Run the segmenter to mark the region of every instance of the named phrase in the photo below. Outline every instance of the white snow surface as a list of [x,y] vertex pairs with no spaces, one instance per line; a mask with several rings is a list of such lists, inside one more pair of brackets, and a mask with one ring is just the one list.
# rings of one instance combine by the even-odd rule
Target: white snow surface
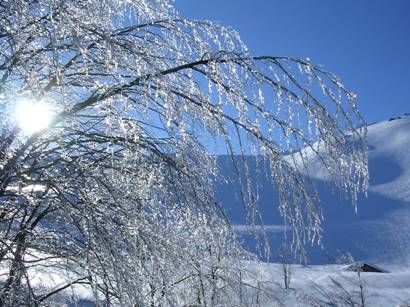
[[[336,302],[335,298],[339,295],[344,296],[343,289],[336,287],[332,280],[340,283],[342,287],[346,290],[353,301],[360,302],[360,289],[358,285],[358,276],[356,272],[347,271],[348,265],[315,265],[311,266],[299,265],[291,265],[290,272],[290,288],[286,290],[283,287],[282,264],[250,263],[249,266],[262,285],[270,289],[279,302],[278,306],[351,306],[347,304],[326,305],[324,302]],[[410,269],[397,268],[389,273],[379,273],[361,272],[360,277],[363,288],[363,295],[365,298],[365,306],[381,307],[394,306],[410,306]],[[271,303],[266,302],[265,306],[272,306]],[[325,295],[320,293],[321,288]],[[321,305],[317,304],[321,301]]]
[[[282,306],[297,306],[301,307],[310,306],[349,306],[333,300],[338,296],[347,297],[356,302],[360,301],[357,273],[346,270],[349,265],[314,265],[310,266],[294,264],[290,266],[290,288],[285,290],[283,286],[283,268],[281,264],[257,262],[245,262],[247,273],[244,278],[244,290],[246,305],[263,307]],[[388,273],[372,273],[364,272],[360,273],[361,282],[365,299],[365,306],[379,307],[396,306],[410,306],[410,268],[405,269],[397,267]],[[83,286],[76,287],[64,290],[58,296],[54,297],[52,303],[61,306],[93,306],[93,293],[90,289]],[[35,272],[30,270],[29,274],[33,277],[32,286],[50,289],[55,289],[73,278],[73,276],[67,276],[64,271],[50,270],[45,269]],[[332,280],[340,283],[341,287],[337,287]],[[329,303],[336,303],[336,305],[329,305]]]
[[[410,152],[410,116],[405,116],[372,124],[368,126],[368,143],[369,165],[370,171],[369,175],[370,179],[370,191],[392,198],[409,202],[410,200]],[[311,149],[304,153],[310,161],[309,170],[309,175],[316,179],[327,181],[329,180],[327,173],[323,166],[318,159],[314,157]]]
[[[371,168],[378,168],[377,173],[370,173],[370,191],[403,201],[410,202],[410,117],[406,117],[394,120],[375,124],[369,127],[369,159]],[[389,180],[383,180],[384,177]],[[377,162],[378,165],[373,165]]]

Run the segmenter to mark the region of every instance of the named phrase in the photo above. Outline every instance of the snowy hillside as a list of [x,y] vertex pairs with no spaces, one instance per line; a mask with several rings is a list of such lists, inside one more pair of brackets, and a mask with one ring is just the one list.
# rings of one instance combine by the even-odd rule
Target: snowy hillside
[[[358,202],[358,210],[357,215],[351,202],[338,193],[333,191],[331,186],[319,165],[313,161],[311,175],[315,180],[320,195],[324,216],[323,250],[316,246],[308,248],[309,263],[316,264],[323,264],[329,262],[330,258],[341,253],[351,253],[355,259],[368,261],[390,267],[410,264],[410,117],[405,116],[397,119],[372,124],[368,128],[368,139],[370,186],[368,196],[360,195]],[[221,183],[217,189],[217,196],[220,202],[224,204],[230,217],[250,248],[253,249],[253,239],[244,231],[245,215],[240,199],[237,179],[229,183]],[[276,199],[273,191],[267,179],[262,174],[261,178],[260,205],[265,217],[265,224],[269,225],[268,230],[269,241],[276,247],[283,239],[283,223],[275,206]],[[218,161],[224,175],[230,177],[233,171],[227,157],[221,156]]]

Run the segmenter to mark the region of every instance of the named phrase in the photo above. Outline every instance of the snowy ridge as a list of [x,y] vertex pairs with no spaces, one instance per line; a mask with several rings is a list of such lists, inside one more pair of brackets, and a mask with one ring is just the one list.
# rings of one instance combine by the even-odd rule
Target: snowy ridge
[[[360,195],[358,201],[358,210],[357,215],[349,199],[345,199],[339,192],[334,192],[331,185],[328,181],[325,170],[317,163],[313,161],[310,171],[320,194],[321,203],[325,219],[323,226],[323,249],[316,246],[308,247],[309,263],[316,264],[325,264],[333,257],[341,253],[350,253],[356,260],[364,260],[385,266],[410,265],[410,116],[404,116],[399,118],[368,125],[369,181],[368,197]],[[217,196],[227,209],[228,214],[232,220],[233,224],[245,224],[245,214],[234,184],[238,183],[234,181],[217,188]],[[265,216],[265,225],[278,225],[283,224],[275,206],[276,198],[268,181],[264,176],[261,180],[260,201],[261,210]],[[283,239],[283,234],[277,233],[267,233],[272,246],[277,246]],[[224,175],[230,175],[231,169],[227,166],[226,157],[220,157],[219,161]],[[251,239],[245,235],[245,242],[251,246]]]
[[410,145],[410,117],[405,117],[372,125],[369,129],[369,151],[370,168],[372,168],[373,173],[370,173],[370,181],[371,185],[370,190],[392,198],[410,202]]

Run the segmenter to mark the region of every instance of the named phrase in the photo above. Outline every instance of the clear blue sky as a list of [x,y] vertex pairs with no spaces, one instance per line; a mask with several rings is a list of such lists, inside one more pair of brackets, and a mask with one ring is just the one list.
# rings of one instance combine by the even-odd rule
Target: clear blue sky
[[181,17],[215,20],[238,30],[251,52],[256,55],[264,54],[308,57],[316,64],[322,64],[339,76],[346,85],[357,94],[360,108],[364,117],[367,122],[378,121],[410,112],[410,0],[297,0],[174,0]]

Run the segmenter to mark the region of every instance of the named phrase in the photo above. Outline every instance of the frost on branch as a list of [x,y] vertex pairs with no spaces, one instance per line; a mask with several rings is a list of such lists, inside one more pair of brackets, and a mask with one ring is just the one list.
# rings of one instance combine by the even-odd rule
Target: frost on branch
[[[245,172],[249,174],[245,155],[254,155],[259,165],[267,163],[271,170],[271,180],[278,194],[278,201],[272,204],[272,211],[277,206],[286,223],[293,227],[294,246],[301,251],[307,241],[319,238],[322,217],[316,194],[306,174],[309,170],[308,162],[312,156],[319,158],[339,188],[356,199],[357,193],[367,187],[365,128],[355,103],[355,96],[333,75],[306,59],[251,55],[236,32],[214,22],[180,19],[169,1],[157,0],[100,0],[68,1],[48,0],[30,1],[17,0],[0,2],[0,106],[2,113],[0,159],[0,223],[1,227],[0,262],[6,274],[1,286],[1,301],[8,304],[27,301],[45,302],[61,291],[82,284],[88,284],[100,300],[111,303],[148,305],[189,303],[219,305],[233,303],[223,299],[242,292],[241,277],[236,275],[246,254],[237,244],[221,207],[213,198],[213,180],[219,175],[211,145],[215,142],[217,151],[226,150],[235,165],[234,154],[243,157]],[[49,127],[30,135],[22,134],[13,118],[13,108],[21,97],[37,101],[48,101],[57,114]],[[67,271],[67,282],[50,289],[34,284],[31,274],[44,265]],[[242,184],[242,196],[254,223],[258,223],[256,184],[248,175]],[[240,294],[238,304],[244,303]]]

